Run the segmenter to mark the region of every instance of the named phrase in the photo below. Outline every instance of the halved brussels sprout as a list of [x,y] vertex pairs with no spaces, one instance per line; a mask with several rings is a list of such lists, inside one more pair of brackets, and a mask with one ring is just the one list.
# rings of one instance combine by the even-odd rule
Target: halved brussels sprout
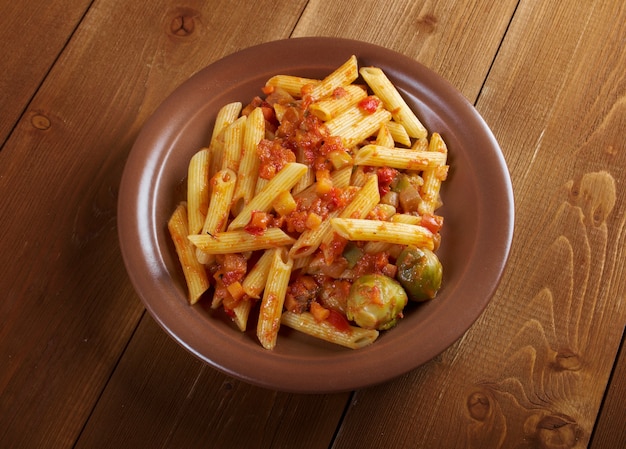
[[397,270],[396,278],[404,288],[409,298],[413,301],[421,302],[429,300],[434,298],[441,286],[442,280],[442,266],[438,258],[435,253],[425,248],[419,248],[412,246],[408,246],[399,255],[396,263],[398,271]]
[[355,280],[350,289],[346,309],[347,318],[363,328],[370,329],[384,330],[393,327],[402,315],[402,311],[408,302],[407,294],[397,281],[387,276],[380,274],[366,274]]

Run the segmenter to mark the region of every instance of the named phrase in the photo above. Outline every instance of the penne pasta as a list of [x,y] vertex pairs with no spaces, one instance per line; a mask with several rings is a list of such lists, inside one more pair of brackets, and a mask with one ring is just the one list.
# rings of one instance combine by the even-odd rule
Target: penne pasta
[[[401,124],[392,120],[387,123],[387,126],[390,133],[394,142],[396,142],[407,147],[411,147],[411,140],[409,135],[405,127]],[[393,144],[388,146],[393,147]]]
[[266,81],[266,86],[269,86],[282,89],[294,97],[298,98],[302,97],[302,93],[303,89],[320,84],[320,80],[287,75],[275,75]]
[[242,152],[243,134],[246,121],[246,117],[242,116],[229,125],[224,131],[224,140],[222,153],[221,169],[229,169],[236,173],[238,172]]
[[[236,182],[236,175],[231,169],[224,169],[217,173],[211,180],[211,195],[208,209],[206,217],[201,233],[204,235],[212,235],[224,231],[230,214],[230,210]],[[201,263],[208,265],[213,261],[213,256],[199,250],[195,253],[197,258]]]
[[313,85],[308,94],[315,100],[319,100],[332,94],[336,88],[345,86],[350,84],[358,78],[358,65],[356,56],[352,55],[348,60],[325,78],[320,83]]
[[181,203],[177,207],[168,222],[168,229],[173,242],[181,265],[188,289],[189,295],[188,299],[190,304],[195,304],[210,285],[204,266],[196,259],[194,247],[189,241],[187,237],[188,233],[187,208],[185,203]]
[[202,229],[205,219],[208,207],[209,195],[209,150],[205,148],[196,153],[191,159],[188,167],[187,188],[188,219],[189,229],[189,234],[197,234]]
[[269,271],[268,278],[260,308],[259,317],[257,328],[257,337],[264,348],[270,350],[275,347],[281,318],[283,311],[283,306],[292,269],[293,262],[288,256],[285,248],[277,248],[272,251],[272,259]]
[[298,163],[288,163],[274,176],[256,196],[252,199],[229,225],[227,229],[232,230],[242,228],[249,222],[253,211],[261,211],[268,212],[271,208],[273,202],[281,191],[289,191],[308,170],[306,165]]
[[215,141],[218,137],[224,130],[228,126],[234,122],[238,118],[240,113],[242,109],[242,102],[232,102],[222,107],[218,112],[213,129],[211,138],[211,142]]
[[264,136],[265,132],[265,121],[262,110],[263,109],[256,107],[249,115],[245,124],[242,146],[242,153],[237,176],[237,181],[233,199],[233,204],[235,216],[240,212],[243,207],[249,203],[254,196],[258,176],[259,162],[256,152],[257,145]]
[[[377,176],[369,174],[363,186],[354,196],[352,200],[338,215],[339,218],[364,218],[379,203],[380,199]],[[334,237],[334,233],[326,231],[323,235],[321,241],[318,246],[322,248],[325,258],[330,261],[333,257],[328,250]],[[327,221],[332,224],[332,219]]]
[[259,235],[251,234],[241,229],[231,231],[219,232],[212,235],[189,235],[188,238],[196,247],[205,253],[210,254],[218,254],[241,253],[269,249],[293,244],[295,240],[280,229],[278,228],[267,228],[263,234]]
[[[442,181],[446,179],[447,175],[447,165],[442,166],[425,170],[422,175],[424,182],[421,189],[421,196],[423,201],[419,204],[418,211],[421,214],[431,214],[439,207],[440,199],[440,190]],[[430,140],[428,150],[434,152],[441,154],[447,157],[447,147],[439,133],[433,133]]]
[[375,144],[383,147],[394,148],[395,144],[394,137],[390,129],[391,121],[383,123],[380,128],[376,137]]
[[343,86],[343,91],[341,91],[339,95],[313,103],[310,107],[311,113],[324,121],[328,121],[339,115],[348,108],[356,104],[367,96],[367,92],[362,86],[352,85]]
[[406,103],[396,88],[391,82],[380,68],[372,67],[362,67],[359,72],[368,85],[372,90],[383,102],[387,110],[392,111],[395,120],[403,125],[410,136],[416,138],[426,137],[427,133],[426,129]]
[[396,222],[389,222],[363,219],[341,218],[333,218],[330,221],[334,231],[344,238],[353,241],[374,241],[406,245],[412,245],[433,250],[434,248],[434,238],[432,232],[426,228],[422,226]]
[[327,321],[317,321],[310,312],[298,313],[286,311],[282,314],[281,323],[282,324],[298,331],[326,341],[353,349],[361,348],[371,344],[379,337],[379,331],[375,330],[365,329],[355,326],[351,326],[345,331],[339,330]]
[[273,258],[273,251],[265,251],[244,279],[242,286],[244,291],[247,296],[253,299],[259,299],[267,281],[269,271]]
[[395,148],[389,148],[376,145],[365,145],[356,152],[354,159],[355,165],[361,165],[383,167],[385,166],[399,169],[420,171],[428,169],[433,169],[446,164],[446,156],[444,153],[425,151],[417,151],[409,149]]
[[225,129],[237,119],[242,109],[242,103],[238,102],[232,102],[224,106],[218,111],[212,133],[209,146],[210,160],[209,178],[213,177],[222,167],[223,155],[224,137]]
[[356,145],[377,132],[382,124],[388,122],[391,118],[391,113],[384,109],[379,109],[373,113],[368,113],[362,110],[357,106],[352,106],[330,121],[326,122],[326,126],[332,135],[341,137],[345,147],[350,148]]

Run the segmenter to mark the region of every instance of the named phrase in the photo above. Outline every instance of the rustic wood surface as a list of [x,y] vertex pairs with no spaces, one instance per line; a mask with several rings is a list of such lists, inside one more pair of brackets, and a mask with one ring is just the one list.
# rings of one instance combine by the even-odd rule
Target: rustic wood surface
[[[0,257],[0,446],[4,448],[195,447],[241,448],[568,448],[626,448],[626,356],[623,343],[626,320],[626,194],[626,3],[607,0],[467,0],[266,1],[189,0],[185,2],[108,0],[0,2],[0,91],[0,203],[2,230]],[[125,272],[117,240],[116,213],[118,186],[128,153],[143,123],[174,88],[206,65],[237,50],[263,42],[299,36],[332,36],[358,39],[391,48],[425,64],[451,82],[482,114],[500,143],[511,174],[516,202],[516,228],[509,265],[490,305],[468,332],[440,356],[405,375],[369,389],[330,395],[287,394],[251,386],[205,366],[170,339],[146,313]]]

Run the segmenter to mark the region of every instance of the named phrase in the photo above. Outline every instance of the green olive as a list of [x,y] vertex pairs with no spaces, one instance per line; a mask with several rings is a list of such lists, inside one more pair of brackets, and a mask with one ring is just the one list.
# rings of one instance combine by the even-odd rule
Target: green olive
[[393,327],[402,315],[402,311],[408,302],[407,294],[397,281],[387,276],[380,274],[366,274],[355,280],[351,287],[347,302],[346,314],[348,319],[355,322],[361,328],[383,330]]
[[435,253],[427,249],[408,246],[400,253],[397,259],[397,273],[396,278],[404,288],[409,298],[413,301],[421,302],[429,300],[434,298],[441,286],[442,280],[442,266],[438,258]]

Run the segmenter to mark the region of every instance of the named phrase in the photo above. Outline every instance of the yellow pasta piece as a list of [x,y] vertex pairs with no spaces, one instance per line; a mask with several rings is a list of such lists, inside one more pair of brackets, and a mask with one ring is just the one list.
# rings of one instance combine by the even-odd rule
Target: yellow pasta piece
[[168,229],[176,250],[181,265],[188,289],[188,299],[190,304],[195,304],[210,285],[204,266],[195,258],[195,250],[193,246],[189,241],[187,237],[189,232],[188,228],[187,207],[185,203],[180,203],[168,221]]
[[224,130],[224,139],[222,161],[221,169],[229,169],[237,173],[239,168],[242,152],[243,137],[245,124],[247,119],[243,116],[237,119]]
[[258,144],[264,136],[265,132],[265,120],[261,108],[255,108],[249,115],[246,121],[243,138],[242,149],[243,153],[241,159],[237,176],[237,182],[233,199],[233,203],[235,215],[237,215],[244,206],[249,203],[254,196],[260,163],[256,151]]
[[337,233],[348,240],[355,241],[374,241],[406,245],[412,245],[434,250],[434,238],[432,232],[426,228],[422,226],[403,223],[363,219],[341,218],[334,218],[330,220],[333,228]]
[[218,112],[213,129],[209,147],[210,157],[210,166],[209,177],[213,177],[222,167],[225,129],[235,121],[237,120],[242,109],[242,102],[233,102],[223,106]]
[[[418,205],[418,212],[423,215],[428,213],[431,214],[440,206],[440,190],[442,181],[447,177],[447,166],[443,165],[440,167],[433,168],[423,171],[422,176],[424,183],[421,188],[420,194],[422,198],[422,202]],[[443,139],[439,133],[432,133],[428,150],[431,152],[436,152],[447,157],[447,147]]]
[[446,155],[438,152],[424,151],[417,151],[409,149],[397,148],[389,148],[371,144],[364,146],[357,151],[354,158],[355,165],[365,165],[382,167],[386,166],[399,169],[412,170],[417,170],[419,171],[442,166],[446,163]]
[[247,328],[247,324],[250,312],[252,305],[252,300],[244,299],[237,304],[232,310],[233,314],[233,320],[241,332],[245,332]]
[[[379,203],[380,199],[378,184],[378,177],[374,174],[369,174],[363,186],[354,196],[351,202],[342,209],[338,216],[340,218],[365,218],[373,208]],[[333,232],[326,232],[323,236],[319,246],[324,250],[327,257],[326,251],[329,247],[334,237]]]
[[232,230],[242,228],[248,224],[251,218],[253,211],[261,211],[268,212],[271,210],[272,204],[278,194],[283,191],[289,191],[308,170],[306,165],[298,163],[288,163],[273,177],[257,195],[252,199],[229,225],[227,229]]
[[314,100],[319,100],[332,94],[336,88],[348,85],[357,79],[358,75],[358,68],[357,59],[353,54],[348,60],[326,77],[319,83],[313,86],[309,93]]
[[411,147],[411,140],[409,135],[406,129],[403,125],[399,123],[394,121],[387,122],[387,126],[391,134],[394,141],[398,143],[407,147]]
[[309,111],[323,121],[327,121],[337,116],[348,108],[366,97],[367,93],[363,87],[355,85],[342,86],[345,91],[344,95],[340,96],[336,98],[332,97],[318,101],[310,105]]
[[267,228],[262,234],[258,235],[251,234],[241,229],[230,231],[221,232],[211,235],[206,234],[198,235],[189,235],[188,237],[195,246],[207,254],[217,254],[240,253],[274,248],[279,246],[290,245],[296,241],[278,228]]
[[340,188],[347,188],[350,184],[350,180],[352,175],[353,165],[349,165],[337,170],[334,170],[331,174],[331,179],[333,186]]
[[264,252],[251,270],[247,274],[243,281],[242,286],[245,293],[248,297],[255,299],[259,299],[267,281],[269,271],[273,258],[273,251],[264,251]]
[[261,303],[257,328],[257,337],[264,348],[270,350],[275,347],[287,288],[293,265],[293,261],[288,257],[286,249],[282,248],[277,248],[272,251],[273,257],[268,276],[268,280],[264,290],[263,298]]
[[416,138],[426,137],[427,131],[415,114],[409,107],[396,88],[391,82],[380,68],[372,67],[362,67],[359,72],[363,78],[372,90],[383,102],[387,110],[392,111],[395,120],[403,125],[406,129],[409,136]]
[[330,219],[338,217],[339,211],[335,210],[330,213],[329,214],[326,220],[322,221],[318,227],[314,229],[307,229],[303,232],[300,235],[291,248],[289,254],[290,257],[294,259],[303,258],[312,254],[320,245],[324,237],[331,232],[332,232]]
[[331,135],[337,136],[341,137],[344,146],[349,148],[353,147],[367,138],[375,134],[383,123],[389,122],[391,118],[391,113],[381,107],[373,113],[369,113],[362,110],[357,106],[352,106],[333,119],[325,123]]
[[220,133],[228,126],[234,122],[238,118],[240,113],[242,109],[242,102],[233,102],[225,105],[218,111],[213,129],[211,138],[211,142],[217,139]]
[[[315,180],[315,174],[313,170],[308,170],[298,181],[293,188],[293,193],[295,194],[303,191],[313,184]],[[300,146],[298,146],[295,151],[296,157],[296,161],[299,163],[306,164],[306,157],[303,148]]]
[[391,148],[395,147],[395,141],[393,136],[390,130],[389,125],[393,122],[389,121],[390,122],[383,123],[380,128],[377,135],[375,143],[376,145]]
[[379,337],[379,331],[372,329],[365,329],[355,326],[350,326],[348,331],[342,331],[326,321],[317,322],[310,312],[296,313],[286,311],[282,313],[281,323],[298,331],[329,342],[353,349],[361,348],[374,342]]
[[266,81],[266,86],[270,86],[283,89],[291,95],[297,98],[302,97],[302,89],[305,88],[314,86],[320,83],[320,80],[288,75],[275,75]]
[[[201,233],[205,235],[211,235],[225,230],[230,213],[230,209],[235,188],[236,180],[236,173],[229,169],[225,169],[218,172],[210,181],[211,187],[211,195],[209,201],[209,205],[206,217]],[[197,259],[202,263],[207,265],[212,263],[214,258],[210,255],[198,250],[196,254]]]
[[209,150],[204,148],[193,155],[188,166],[187,194],[189,234],[197,234],[202,229],[205,219],[207,211],[209,199]]

